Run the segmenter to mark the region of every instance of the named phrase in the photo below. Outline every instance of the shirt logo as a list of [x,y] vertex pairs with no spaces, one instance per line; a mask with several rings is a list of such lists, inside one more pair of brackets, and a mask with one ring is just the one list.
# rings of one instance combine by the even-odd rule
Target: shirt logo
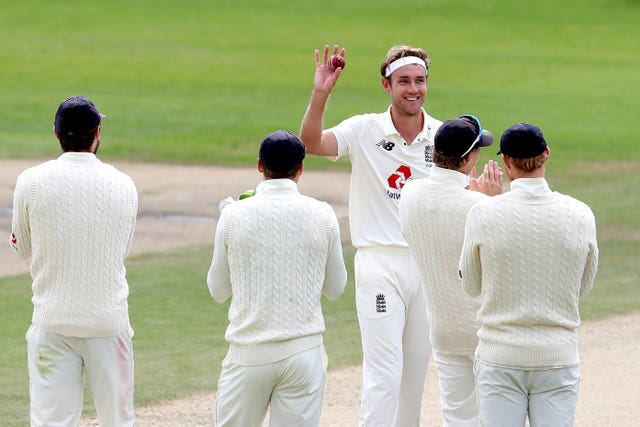
[[395,145],[395,143],[383,139],[376,144],[376,145],[381,147],[387,151],[392,151]]
[[387,312],[386,302],[384,294],[381,293],[376,296],[376,312],[379,313],[383,313]]
[[17,238],[15,234],[13,232],[11,235],[11,243],[14,248],[17,248]]
[[390,188],[396,189],[400,190],[411,177],[411,171],[410,166],[402,165],[397,168],[395,172],[388,177],[388,184]]
[[427,167],[432,167],[433,163],[433,145],[425,145],[424,152],[425,162]]

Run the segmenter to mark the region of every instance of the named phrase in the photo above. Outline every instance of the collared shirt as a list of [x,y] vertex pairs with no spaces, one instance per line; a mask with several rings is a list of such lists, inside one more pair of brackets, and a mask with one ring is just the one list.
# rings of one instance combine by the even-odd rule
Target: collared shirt
[[357,248],[381,245],[407,247],[407,243],[402,233],[398,216],[398,208],[402,188],[407,180],[428,177],[432,164],[433,138],[442,121],[430,117],[423,109],[424,125],[422,130],[410,144],[403,139],[393,124],[389,107],[384,113],[371,113],[350,117],[331,129],[338,142],[338,158],[348,154],[352,164],[349,201],[349,215],[352,243]]

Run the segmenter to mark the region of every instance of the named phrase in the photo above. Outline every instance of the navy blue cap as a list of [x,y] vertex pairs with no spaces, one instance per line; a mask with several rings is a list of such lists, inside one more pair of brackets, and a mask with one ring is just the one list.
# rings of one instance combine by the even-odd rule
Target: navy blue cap
[[306,155],[306,149],[304,144],[296,135],[289,131],[283,130],[279,130],[270,134],[262,141],[259,152],[259,158],[265,168],[273,172],[277,172],[282,173],[292,171],[299,167]]
[[524,123],[518,123],[511,126],[505,130],[501,137],[500,144],[500,151],[496,154],[503,154],[515,158],[530,158],[538,156],[544,152],[547,144],[542,132],[538,127],[532,124]]
[[473,148],[490,146],[493,142],[493,136],[488,130],[483,130],[479,121],[475,116],[469,115],[465,115],[457,118],[447,120],[437,130],[434,140],[434,150],[440,154],[450,157],[462,158],[468,154]]
[[57,133],[64,136],[83,135],[96,130],[102,119],[106,117],[104,114],[100,113],[92,101],[83,96],[73,96],[63,101],[58,108],[55,117],[54,126]]

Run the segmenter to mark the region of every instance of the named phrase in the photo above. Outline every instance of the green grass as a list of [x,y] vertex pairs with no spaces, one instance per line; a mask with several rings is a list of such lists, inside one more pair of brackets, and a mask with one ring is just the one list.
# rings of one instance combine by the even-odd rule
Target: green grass
[[[637,24],[640,20],[640,3],[635,0],[541,0],[525,4],[508,0],[358,1],[332,0],[296,2],[285,0],[186,0],[112,0],[101,4],[76,0],[61,2],[0,0],[0,158],[50,158],[60,152],[52,133],[53,116],[60,101],[70,95],[86,94],[108,115],[103,125],[101,155],[104,159],[168,163],[255,166],[257,147],[264,135],[279,127],[297,131],[312,88],[313,49],[338,42],[347,48],[347,66],[330,101],[324,124],[329,126],[352,114],[386,109],[389,101],[379,82],[378,67],[388,47],[399,42],[427,48],[432,58],[426,107],[433,116],[444,119],[466,113],[476,114],[497,138],[512,122],[527,121],[540,125],[553,150],[546,174],[553,188],[588,202],[596,214],[601,258],[594,291],[580,306],[586,320],[637,310],[640,305],[639,265],[640,233],[637,209],[640,204],[640,127],[636,126],[640,102],[640,56],[637,52]],[[136,331],[136,404],[214,389],[225,346],[226,306],[214,304],[203,283],[210,257],[210,247],[133,257],[129,263],[131,317]],[[0,308],[3,314],[0,363],[0,425],[25,425],[28,411],[25,332],[31,318],[30,282],[27,276],[0,278]],[[361,356],[351,282],[339,301],[325,303],[327,330],[325,337],[332,367],[359,362]],[[307,160],[307,169],[349,168],[348,162],[333,163],[317,157]],[[482,162],[494,157],[493,149],[483,151]]]
[[[525,6],[509,0],[416,2],[412,0],[359,2],[339,0],[292,2],[287,0],[241,1],[131,1],[118,0],[97,4],[82,1],[52,2],[29,0],[17,2],[3,0],[0,18],[0,80],[3,90],[0,106],[0,155],[4,157],[49,157],[59,150],[51,131],[54,111],[61,100],[72,94],[87,94],[109,116],[104,125],[102,156],[130,160],[253,166],[257,145],[264,135],[279,127],[297,131],[312,87],[314,48],[339,42],[347,48],[347,66],[331,100],[325,123],[331,125],[351,114],[385,109],[389,101],[379,82],[378,67],[390,44],[405,43],[426,47],[433,59],[427,108],[435,117],[444,118],[474,112],[496,135],[515,121],[533,121],[542,127],[562,161],[572,162],[577,150],[584,160],[639,158],[633,143],[640,138],[638,127],[621,125],[635,121],[640,105],[640,60],[636,47],[636,26],[640,19],[640,5],[632,0],[542,0]],[[313,167],[333,167],[322,159],[309,159]]]

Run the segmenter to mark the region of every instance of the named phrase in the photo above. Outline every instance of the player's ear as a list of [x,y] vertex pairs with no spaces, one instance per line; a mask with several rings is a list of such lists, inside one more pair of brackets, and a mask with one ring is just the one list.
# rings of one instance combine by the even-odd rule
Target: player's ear
[[385,91],[389,93],[391,92],[391,83],[390,78],[389,78],[382,76],[381,79],[381,83]]
[[257,168],[260,173],[264,173],[264,167],[261,160],[259,159],[258,158],[257,164]]

